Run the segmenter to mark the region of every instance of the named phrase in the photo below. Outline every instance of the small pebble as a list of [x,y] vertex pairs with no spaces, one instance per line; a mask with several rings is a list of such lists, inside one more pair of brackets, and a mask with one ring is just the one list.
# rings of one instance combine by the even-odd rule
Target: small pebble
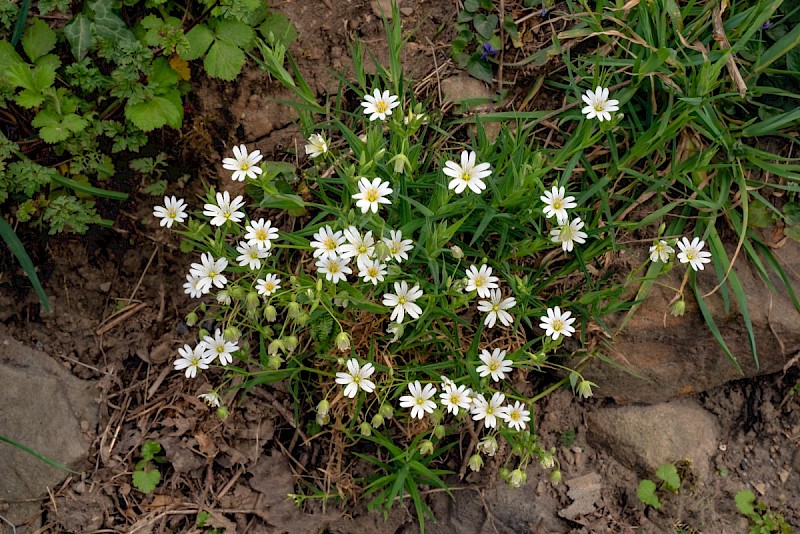
[[786,482],[790,474],[789,470],[784,469],[779,472],[779,478],[782,483]]
[[760,482],[753,485],[754,489],[761,495],[763,496],[766,492],[766,485],[762,482]]
[[400,13],[405,16],[411,16],[413,13],[413,9],[410,7],[402,7],[404,8],[400,8]]
[[719,447],[718,447],[721,452],[723,452],[727,451],[727,445],[725,444],[720,444]]

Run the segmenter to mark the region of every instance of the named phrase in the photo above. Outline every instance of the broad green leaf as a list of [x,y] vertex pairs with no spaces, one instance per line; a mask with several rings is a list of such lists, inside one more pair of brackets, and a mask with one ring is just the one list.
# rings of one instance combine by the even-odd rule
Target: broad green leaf
[[31,109],[40,106],[44,101],[44,97],[41,92],[27,89],[23,89],[13,100],[19,105],[25,108]]
[[662,464],[656,472],[656,476],[664,482],[668,490],[675,492],[680,488],[681,481],[674,464]]
[[787,225],[800,225],[800,204],[793,202],[789,202],[784,205],[782,210],[785,221]]
[[659,510],[662,506],[656,494],[656,484],[650,480],[646,479],[641,481],[640,481],[637,492],[637,495],[640,501],[647,505],[651,506]]
[[25,64],[15,64],[6,70],[5,75],[8,81],[15,87],[19,87],[34,90],[36,89],[31,70],[29,66]]
[[478,34],[482,37],[484,41],[488,41],[492,36],[498,24],[498,17],[493,14],[487,16],[482,14],[478,14],[473,19],[473,25]]
[[169,89],[177,86],[179,80],[178,73],[170,65],[167,59],[163,57],[159,57],[154,60],[152,66],[152,74],[150,75],[149,82],[157,84],[158,88],[155,94],[165,94]]
[[94,38],[92,30],[93,23],[84,14],[79,14],[70,21],[64,28],[64,34],[70,45],[71,52],[76,59],[82,59],[87,53],[94,43]]
[[479,11],[478,10],[480,6],[478,0],[464,0],[463,4],[466,11],[473,13],[477,11]]
[[230,20],[222,20],[216,25],[215,32],[217,39],[221,40],[234,45],[240,48],[245,48],[252,44],[255,34],[254,30],[249,26],[241,22]]
[[209,76],[227,81],[233,81],[239,74],[245,62],[245,53],[238,47],[225,41],[218,40],[213,43],[204,61],[204,66],[206,71]]
[[84,129],[87,124],[86,120],[73,113],[67,115],[62,117],[52,110],[47,109],[39,112],[33,120],[31,124],[35,127],[40,128],[39,135],[46,143],[53,144],[67,139],[71,133],[75,133]]
[[192,28],[185,36],[189,43],[190,47],[188,52],[180,54],[181,58],[188,61],[200,58],[208,49],[214,40],[214,33],[204,24],[200,24]]
[[277,12],[273,12],[268,14],[263,22],[258,29],[261,34],[266,38],[271,32],[276,40],[288,48],[298,37],[299,35],[295,27],[289,19],[281,13]]
[[773,221],[772,217],[772,213],[762,202],[756,201],[749,204],[749,213],[748,226],[752,228],[766,228],[772,225]]
[[135,41],[136,37],[126,24],[114,11],[116,6],[113,0],[94,0],[89,3],[90,8],[94,13],[94,26],[96,34],[101,37],[111,40],[120,41]]
[[153,460],[161,451],[161,445],[156,441],[150,440],[144,442],[141,447],[141,453],[142,459],[147,460]]
[[791,226],[786,226],[784,229],[784,235],[796,241],[800,242],[800,225],[793,225]]
[[14,65],[23,65],[26,63],[7,40],[0,40],[0,74]]
[[474,56],[469,58],[467,65],[467,70],[470,75],[477,79],[485,82],[491,84],[493,80],[493,75],[491,66],[485,61],[476,56]]
[[[178,128],[182,124],[183,110],[180,101],[180,95],[175,90],[160,96],[156,96],[149,100],[134,104],[128,103],[125,108],[125,115],[127,119],[134,123],[135,126],[143,131],[148,132],[167,125]],[[177,95],[177,105],[175,101]]]
[[149,471],[139,470],[134,471],[132,483],[136,488],[144,493],[150,493],[154,491],[160,481],[161,476],[159,471],[156,468]]
[[31,62],[35,62],[39,58],[49,53],[56,46],[56,34],[41,18],[34,18],[21,40],[23,49]]
[[750,516],[755,514],[755,495],[749,490],[744,490],[739,492],[735,496],[735,501],[738,511],[745,516]]

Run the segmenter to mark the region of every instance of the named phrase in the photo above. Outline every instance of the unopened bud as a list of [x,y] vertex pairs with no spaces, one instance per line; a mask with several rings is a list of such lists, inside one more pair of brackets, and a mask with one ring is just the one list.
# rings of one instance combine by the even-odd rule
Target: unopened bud
[[233,326],[225,328],[223,332],[223,337],[227,342],[237,343],[241,337],[241,333],[239,329]]
[[483,464],[483,460],[480,455],[476,453],[471,456],[468,463],[469,466],[472,471],[476,472],[480,471]]
[[434,449],[434,445],[432,441],[428,440],[423,440],[420,445],[420,454],[424,456],[428,455],[433,453]]
[[194,312],[190,312],[186,317],[186,322],[187,326],[192,327],[196,325],[198,320],[198,315]]
[[323,426],[329,422],[330,418],[329,414],[321,415],[323,414],[317,414],[316,418],[315,418],[317,423],[321,426]]
[[268,345],[268,349],[267,351],[269,355],[276,355],[280,351],[285,352],[286,348],[284,342],[279,339],[275,339]]
[[287,306],[287,315],[289,319],[296,319],[300,313],[300,306],[297,302],[291,301]]
[[210,336],[210,332],[206,329],[204,328],[200,328],[198,334],[199,338],[202,339],[206,337]]
[[216,296],[216,300],[219,304],[226,305],[230,305],[232,301],[229,291],[223,290],[218,292]]
[[540,458],[540,464],[543,468],[548,469],[555,467],[555,461],[554,454],[550,451],[542,451]]
[[244,298],[246,294],[244,287],[240,287],[236,286],[238,287],[234,287],[229,290],[229,295],[233,298],[239,300]]
[[511,472],[508,480],[510,485],[515,488],[519,487],[525,483],[527,478],[526,472],[518,468]]
[[433,434],[436,438],[441,439],[443,438],[446,432],[446,430],[444,426],[440,425],[436,425],[433,430]]
[[276,321],[277,317],[277,310],[273,305],[269,305],[264,308],[264,316],[265,320],[271,323]]
[[464,254],[462,249],[458,246],[457,245],[453,245],[450,249],[453,257],[459,260],[464,258]]
[[268,357],[268,368],[272,370],[277,370],[281,368],[281,364],[283,363],[283,359],[278,355],[273,355]]
[[284,338],[283,340],[285,347],[286,351],[290,353],[294,352],[298,346],[298,339],[295,335],[291,335]]
[[443,412],[438,408],[437,408],[431,413],[430,417],[431,421],[434,425],[438,425],[441,421],[443,417]]
[[362,422],[359,426],[359,430],[361,435],[366,436],[371,436],[372,431],[372,427],[369,423],[365,422]]
[[385,420],[383,416],[379,414],[375,414],[377,415],[374,415],[371,421],[371,426],[376,429],[381,427],[384,424]]
[[261,298],[257,292],[248,292],[246,299],[246,305],[249,310],[256,310],[261,304]]
[[394,410],[392,406],[388,404],[382,404],[379,409],[379,413],[386,419],[392,419]]
[[594,383],[587,380],[582,379],[579,383],[577,387],[577,394],[582,398],[588,398],[593,396],[592,387],[593,386],[597,387],[597,384]]
[[224,406],[220,406],[216,411],[216,414],[220,420],[225,421],[230,414],[230,412],[228,408]]
[[494,436],[489,435],[485,437],[478,443],[477,448],[478,451],[483,453],[490,457],[495,455],[498,449],[498,442]]
[[557,485],[561,482],[562,475],[560,470],[553,470],[555,471],[551,471],[549,476],[550,480],[553,485]]
[[335,342],[338,349],[343,352],[349,351],[351,347],[351,340],[349,335],[346,332],[342,331],[336,336]]
[[328,400],[326,399],[322,399],[318,404],[316,408],[316,412],[320,415],[327,415],[329,412],[330,408],[330,404]]
[[670,311],[671,315],[676,316],[683,316],[685,312],[686,305],[685,301],[682,299],[677,301],[670,305]]
[[300,326],[304,326],[308,322],[310,318],[309,314],[304,311],[301,311],[295,320],[296,323]]
[[500,468],[498,472],[498,476],[502,479],[506,481],[508,481],[510,477],[510,471],[508,468],[502,467],[504,468]]

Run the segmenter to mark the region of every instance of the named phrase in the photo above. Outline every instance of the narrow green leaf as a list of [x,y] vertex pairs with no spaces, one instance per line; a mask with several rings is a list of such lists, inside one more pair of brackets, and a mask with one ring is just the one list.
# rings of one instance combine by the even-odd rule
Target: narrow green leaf
[[693,271],[690,275],[691,282],[690,283],[701,313],[709,329],[722,350],[734,365],[737,370],[744,376],[744,374],[737,360],[730,350],[714,320],[713,316],[704,300],[703,296],[696,282],[696,278]]
[[[0,237],[2,237],[9,249],[19,262],[28,277],[46,312],[50,312],[49,302],[39,279],[32,261],[25,250],[23,245],[10,225],[4,218],[0,217]],[[6,440],[0,436],[0,439]]]
[[126,200],[129,196],[125,193],[97,188],[87,184],[76,181],[57,173],[52,175],[52,180],[57,183],[78,192],[82,192],[94,196],[103,197],[118,200]]
[[[79,471],[75,471],[64,465],[43,455],[32,449],[16,441],[1,435],[0,436],[0,442],[4,442],[9,444],[35,457],[44,463],[54,468],[74,474],[81,474]],[[0,234],[2,231],[2,223],[0,223]],[[1,217],[0,221],[5,222]]]

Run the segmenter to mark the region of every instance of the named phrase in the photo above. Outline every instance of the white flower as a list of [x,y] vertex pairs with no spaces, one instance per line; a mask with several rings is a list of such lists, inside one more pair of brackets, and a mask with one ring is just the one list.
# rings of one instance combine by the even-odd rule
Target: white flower
[[372,235],[372,231],[368,231],[363,237],[355,226],[351,226],[342,231],[347,243],[340,246],[340,256],[346,259],[356,258],[356,264],[360,267],[363,262],[369,262],[375,250],[375,241]]
[[594,91],[588,89],[582,97],[583,101],[588,105],[582,109],[582,113],[585,114],[587,119],[592,119],[596,117],[600,122],[612,120],[610,112],[619,110],[618,101],[613,99],[609,99],[609,89],[598,86]]
[[568,218],[568,209],[576,208],[575,197],[571,196],[566,196],[566,191],[564,187],[559,187],[554,185],[551,191],[545,191],[543,196],[539,197],[545,204],[543,211],[547,218],[555,216],[559,225],[567,224]]
[[318,268],[318,272],[325,274],[326,280],[330,281],[336,284],[340,281],[346,281],[346,274],[352,274],[352,269],[347,265],[347,261],[337,256],[332,256],[334,257],[325,259],[321,258],[316,262],[316,267]]
[[394,282],[395,294],[388,293],[384,294],[383,301],[383,305],[394,308],[389,319],[398,323],[402,323],[406,312],[407,314],[414,319],[418,318],[421,314],[422,310],[414,301],[423,295],[423,291],[415,284],[410,290],[406,281]]
[[430,399],[436,394],[436,389],[434,385],[430,384],[426,384],[424,389],[418,380],[407,385],[411,395],[401,396],[399,399],[401,408],[411,408],[411,417],[422,419],[426,413],[432,413],[436,407],[436,402]]
[[465,290],[469,292],[476,291],[479,297],[485,298],[489,297],[490,290],[499,288],[497,282],[499,278],[492,275],[492,268],[484,263],[479,269],[474,265],[470,266],[466,271],[466,275],[468,280]]
[[270,254],[268,250],[264,248],[260,248],[258,244],[241,241],[237,246],[236,249],[240,254],[236,259],[240,266],[243,267],[247,266],[252,270],[256,270],[261,268],[261,260],[267,258]]
[[368,260],[363,263],[359,263],[359,271],[358,276],[362,278],[366,282],[370,282],[374,285],[384,281],[384,278],[387,273],[386,265],[376,259],[374,260]]
[[510,428],[521,431],[525,429],[527,421],[530,421],[530,412],[524,408],[527,406],[517,400],[514,405],[509,405],[503,409],[499,416],[506,421],[507,424]]
[[280,288],[280,284],[281,280],[276,274],[271,273],[266,275],[264,279],[258,279],[255,286],[258,293],[263,296],[267,297],[273,294],[276,290]]
[[327,141],[323,135],[316,133],[308,137],[308,144],[305,145],[305,153],[311,157],[312,159],[327,153],[328,149]]
[[483,364],[475,369],[481,377],[491,375],[492,380],[499,381],[505,378],[505,374],[511,371],[513,361],[504,359],[507,351],[495,348],[491,354],[487,349],[483,349],[479,357]]
[[333,232],[330,226],[327,225],[312,236],[314,240],[309,244],[314,248],[313,257],[317,258],[326,259],[339,256],[341,253],[340,247],[344,241],[344,238],[341,231]]
[[200,344],[204,349],[206,355],[211,362],[215,358],[219,358],[220,364],[224,366],[233,361],[232,353],[239,350],[238,344],[233,342],[225,341],[223,333],[220,329],[216,329],[213,337],[209,336],[205,336]]
[[229,192],[226,191],[222,193],[216,193],[216,204],[205,203],[203,214],[212,218],[210,224],[214,226],[223,226],[228,220],[237,223],[244,218],[244,213],[238,210],[244,206],[243,196],[239,195],[231,202]]
[[255,222],[251,221],[245,228],[246,232],[244,238],[248,243],[257,245],[260,248],[267,250],[271,249],[271,241],[278,238],[278,232],[276,228],[272,227],[271,221],[261,218]]
[[468,409],[471,404],[471,398],[468,393],[469,391],[465,385],[457,386],[457,388],[453,383],[444,386],[444,390],[440,395],[440,402],[448,411],[454,415],[458,415],[460,409]]
[[380,178],[376,178],[371,181],[365,177],[360,177],[358,185],[359,189],[359,193],[353,195],[352,198],[357,200],[356,205],[361,209],[362,213],[366,213],[371,210],[373,213],[377,213],[380,204],[392,204],[388,198],[385,198],[394,191],[389,186],[389,182],[382,181]]
[[409,239],[402,240],[402,230],[390,230],[390,238],[381,238],[389,250],[390,257],[399,263],[403,260],[407,260],[408,256],[407,252],[413,248],[413,241]]
[[498,443],[496,438],[491,435],[487,435],[477,444],[476,448],[478,452],[481,452],[491,457],[495,456],[498,449]]
[[223,291],[218,292],[215,298],[218,303],[224,305],[230,305],[232,301],[230,294],[228,291],[223,290]]
[[505,299],[501,299],[502,295],[500,289],[492,289],[490,292],[490,301],[478,301],[478,310],[484,312],[488,312],[487,318],[486,316],[484,323],[488,328],[492,328],[498,319],[505,326],[512,324],[513,318],[511,314],[505,310],[512,308],[516,305],[516,301],[514,297],[510,297]]
[[204,294],[210,291],[210,287],[206,285],[205,278],[191,273],[186,275],[186,281],[183,286],[186,294],[190,295],[191,298],[199,298]]
[[662,263],[666,263],[669,259],[670,254],[674,253],[674,249],[664,240],[660,240],[649,248],[650,260],[653,262],[661,261]]
[[382,93],[376,87],[372,95],[366,94],[361,105],[364,109],[364,113],[369,116],[369,120],[373,121],[377,119],[385,120],[387,115],[391,115],[393,109],[400,105],[397,96],[393,95],[387,90]]
[[263,157],[258,149],[249,154],[246,147],[243,143],[242,145],[232,147],[235,158],[227,158],[223,159],[223,167],[227,170],[234,171],[232,178],[235,181],[243,181],[246,177],[253,179],[263,172],[257,164]]
[[155,206],[153,213],[154,216],[161,219],[160,226],[170,228],[174,222],[182,223],[188,216],[185,210],[187,206],[183,199],[178,199],[174,196],[170,197],[164,196],[164,206]]
[[440,375],[440,380],[444,389],[451,388],[455,388],[456,386],[455,382],[448,377],[444,375]]
[[575,218],[568,224],[565,223],[558,227],[550,230],[551,242],[560,243],[564,252],[572,252],[575,243],[583,244],[588,236],[585,232],[581,231],[584,225],[583,221],[579,218]]
[[473,400],[471,411],[472,413],[472,419],[477,421],[483,419],[486,428],[495,428],[497,425],[497,417],[503,413],[502,405],[505,400],[505,395],[500,392],[495,392],[490,400],[487,401],[483,394],[478,394]]
[[209,364],[213,359],[213,357],[209,358],[205,352],[204,348],[201,343],[193,349],[190,345],[185,344],[183,348],[178,349],[180,357],[174,363],[175,370],[185,370],[185,376],[188,378],[193,378],[196,376],[198,369],[204,370],[209,368]]
[[572,318],[570,310],[562,313],[559,305],[552,308],[548,308],[545,316],[540,317],[541,322],[539,326],[546,331],[544,335],[552,337],[553,340],[557,340],[559,336],[570,337],[575,332],[575,328],[571,326],[576,320],[573,316]]
[[223,257],[215,260],[210,253],[203,253],[201,256],[201,263],[192,263],[190,267],[190,274],[201,279],[198,283],[204,294],[211,290],[212,285],[221,289],[227,284],[227,278],[222,274],[228,265],[227,259]]
[[369,362],[365,363],[363,367],[360,366],[356,358],[352,358],[347,361],[347,366],[348,372],[337,372],[335,382],[345,386],[343,394],[350,398],[354,398],[360,388],[368,393],[372,392],[375,388],[375,383],[367,379],[375,372],[374,366]]
[[198,397],[206,403],[210,407],[219,407],[221,403],[220,397],[217,393],[212,391],[207,393],[199,394]]
[[489,177],[492,173],[489,163],[482,163],[475,166],[476,154],[474,151],[469,151],[464,150],[461,154],[461,163],[460,165],[453,161],[447,161],[443,170],[444,174],[452,178],[448,185],[448,189],[453,189],[457,194],[461,194],[468,186],[475,194],[480,194],[486,187],[483,179]]
[[712,254],[703,250],[705,243],[696,236],[691,242],[685,237],[676,243],[681,252],[677,256],[681,263],[689,263],[692,269],[696,270],[704,270],[704,263],[710,263]]

